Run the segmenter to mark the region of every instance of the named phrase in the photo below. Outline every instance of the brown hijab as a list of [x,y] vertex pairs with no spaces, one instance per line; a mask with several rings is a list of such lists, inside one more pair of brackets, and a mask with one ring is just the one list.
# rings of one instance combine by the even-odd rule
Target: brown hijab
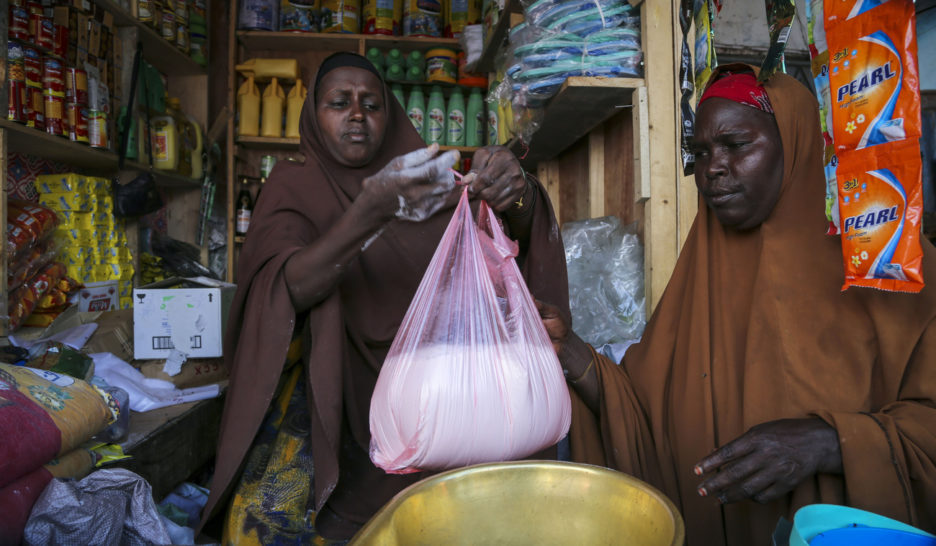
[[[369,405],[379,369],[451,215],[450,208],[421,223],[394,221],[383,232],[349,267],[335,292],[305,315],[297,317],[289,297],[282,268],[290,256],[326,233],[359,194],[363,180],[381,170],[392,158],[426,146],[385,84],[384,93],[388,114],[387,133],[375,158],[366,166],[352,169],[337,162],[325,148],[316,119],[314,88],[309,94],[301,114],[301,144],[305,163],[278,163],[255,210],[238,268],[238,285],[225,340],[225,356],[232,375],[221,426],[216,468],[206,515],[210,514],[233,480],[272,399],[297,321],[304,337],[304,357],[310,405],[312,450],[315,467],[314,488],[316,512],[325,506],[342,520],[359,526],[397,492],[424,475],[391,476],[376,468],[369,460]],[[537,207],[533,212],[533,234],[525,263],[521,265],[533,296],[550,301],[568,301],[564,255],[558,230],[546,192],[538,185]]]
[[[823,154],[816,99],[792,77],[777,73],[765,84],[782,139],[784,162],[782,189],[776,208],[760,227],[742,233],[722,226],[700,198],[698,213],[672,277],[640,343],[629,350],[620,368],[605,359],[598,367],[602,395],[600,415],[596,416],[580,405],[574,408],[572,438],[573,459],[608,465],[642,477],[663,490],[679,506],[685,520],[689,544],[767,544],[780,516],[789,518],[802,505],[819,502],[851,505],[934,530],[936,518],[936,292],[931,286],[916,295],[855,288],[841,293],[843,270],[840,238],[825,236]],[[816,475],[780,500],[763,505],[748,501],[722,506],[695,493],[700,481],[691,470],[700,459],[760,423],[785,418],[803,418],[816,415],[837,429],[842,449],[844,476]],[[936,281],[936,255],[931,244],[924,242],[924,278]],[[710,81],[723,70],[739,70],[738,64],[721,67]]]

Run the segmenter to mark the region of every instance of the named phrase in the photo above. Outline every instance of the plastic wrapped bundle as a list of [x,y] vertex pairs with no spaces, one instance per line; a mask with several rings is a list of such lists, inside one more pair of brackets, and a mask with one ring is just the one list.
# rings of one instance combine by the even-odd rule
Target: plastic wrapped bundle
[[573,328],[582,339],[596,347],[611,344],[629,343],[640,339],[645,325],[644,267],[642,246],[633,230],[624,227],[616,216],[565,223],[561,229],[565,248],[569,280],[570,305],[573,319]]

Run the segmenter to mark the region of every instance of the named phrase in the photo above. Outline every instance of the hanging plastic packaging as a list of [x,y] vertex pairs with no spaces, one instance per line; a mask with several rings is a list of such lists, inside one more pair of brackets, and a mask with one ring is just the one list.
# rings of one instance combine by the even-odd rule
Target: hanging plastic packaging
[[918,292],[924,287],[921,268],[922,252],[920,243],[922,200],[921,171],[918,140],[914,139],[840,154],[841,162],[838,169],[840,209],[842,216],[842,243],[845,268],[845,282],[843,290],[851,286],[867,286],[891,291]]
[[854,18],[835,24],[829,23],[828,13],[834,13],[837,3],[833,2],[826,6],[828,43],[830,53],[830,85],[832,100],[833,135],[836,151],[859,149],[883,143],[920,137],[921,115],[915,29],[914,3],[909,0],[891,0]]
[[571,418],[571,404],[562,369],[514,258],[519,248],[503,232],[486,203],[480,203],[478,226],[473,222],[466,189],[406,314],[378,377],[370,408],[371,461],[389,473],[407,473],[422,470],[440,470],[479,463],[520,459],[556,443],[567,434]]

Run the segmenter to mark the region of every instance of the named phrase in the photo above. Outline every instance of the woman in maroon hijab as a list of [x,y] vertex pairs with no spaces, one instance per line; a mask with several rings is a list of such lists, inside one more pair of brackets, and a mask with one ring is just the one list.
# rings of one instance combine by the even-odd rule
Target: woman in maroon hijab
[[[307,415],[297,426],[288,413],[297,404],[276,404],[302,438],[307,431],[314,471],[313,485],[305,490],[305,509],[289,522],[259,512],[240,519],[246,528],[226,531],[266,543],[281,533],[305,533],[293,536],[347,539],[397,492],[425,475],[387,475],[369,461],[369,405],[380,367],[452,213],[459,194],[449,169],[457,159],[457,151],[438,155],[435,145],[428,149],[372,65],[360,56],[340,52],[323,61],[302,113],[301,142],[305,163],[278,163],[259,202],[240,257],[237,294],[232,307],[224,352],[232,377],[222,421],[216,468],[205,516],[209,516],[229,492],[246,457],[249,470],[256,454],[248,453],[276,391],[291,338],[302,333],[304,374],[296,387],[307,392]],[[489,147],[475,152],[470,192],[492,205],[522,249],[518,261],[534,297],[549,301],[568,302],[564,252],[548,196],[538,182],[524,173],[515,157],[503,147]],[[294,460],[305,451],[291,447]]]

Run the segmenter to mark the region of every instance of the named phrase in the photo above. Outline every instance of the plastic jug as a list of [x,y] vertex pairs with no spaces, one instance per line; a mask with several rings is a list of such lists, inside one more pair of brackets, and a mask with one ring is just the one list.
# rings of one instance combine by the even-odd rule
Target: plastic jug
[[415,129],[426,142],[426,134],[427,126],[425,122],[425,104],[422,91],[417,87],[413,87],[410,93],[406,108],[407,114]]
[[402,85],[398,84],[393,84],[391,87],[392,94],[396,97],[401,107],[406,108],[406,102]]
[[434,143],[445,144],[446,112],[445,100],[440,86],[432,86],[430,93],[427,110],[426,121],[427,127],[425,135],[425,141],[430,144]]
[[151,118],[153,165],[157,170],[176,171],[179,164],[179,145],[178,130],[175,118],[169,113]]
[[258,136],[259,132],[260,108],[260,95],[259,90],[254,81],[253,76],[248,76],[245,82],[239,87],[237,96],[238,132],[238,136]]
[[290,138],[300,138],[300,133],[299,128],[302,108],[307,96],[307,90],[304,86],[301,80],[298,80],[287,97],[286,102],[286,122],[285,137]]
[[285,96],[282,87],[278,84],[278,79],[274,77],[263,93],[261,124],[261,136],[266,137],[280,138],[283,134],[283,119]]
[[465,146],[465,102],[460,88],[455,88],[452,93],[449,99],[446,120],[446,133],[445,144],[449,146]]
[[473,88],[470,93],[466,110],[465,129],[465,145],[473,147],[483,146],[484,141],[484,137],[486,125],[486,121],[484,109],[484,101],[479,88]]
[[235,66],[235,69],[245,77],[253,76],[256,81],[261,82],[268,81],[275,78],[286,81],[294,81],[298,79],[300,74],[298,62],[296,59],[274,58],[251,58],[242,63]]

